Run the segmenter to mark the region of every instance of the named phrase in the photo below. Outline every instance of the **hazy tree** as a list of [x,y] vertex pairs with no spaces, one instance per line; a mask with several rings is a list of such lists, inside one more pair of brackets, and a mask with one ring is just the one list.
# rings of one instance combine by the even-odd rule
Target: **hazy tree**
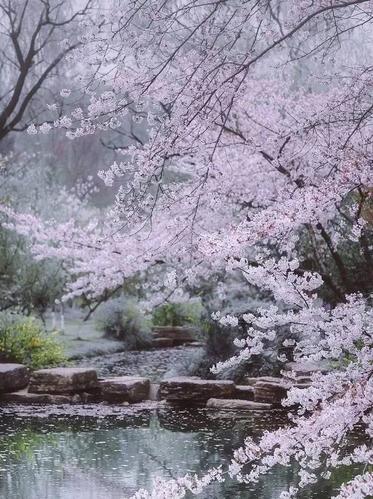
[[69,53],[79,46],[79,42],[77,26],[83,15],[88,13],[92,0],[86,0],[79,9],[73,6],[80,2],[71,2],[67,0],[0,0],[0,79],[1,83],[0,104],[0,141],[12,131],[24,130],[30,122],[45,120],[46,102],[52,100],[57,86],[51,82],[57,73],[59,66]]

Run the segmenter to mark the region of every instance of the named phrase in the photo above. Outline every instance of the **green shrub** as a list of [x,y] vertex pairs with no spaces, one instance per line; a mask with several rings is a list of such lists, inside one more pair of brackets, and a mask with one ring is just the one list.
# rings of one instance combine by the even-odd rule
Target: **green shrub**
[[96,320],[98,328],[103,331],[108,335],[123,341],[127,349],[136,349],[143,348],[150,345],[152,337],[151,321],[134,301],[123,298],[116,298],[105,303],[101,308],[97,316]]
[[167,303],[155,309],[153,313],[153,324],[157,326],[182,326],[191,325],[196,326],[200,325],[201,318],[203,311],[203,305],[198,301],[190,301],[192,302],[178,303]]
[[11,307],[18,310],[23,314],[43,316],[49,307],[53,306],[55,300],[60,298],[63,293],[65,279],[65,275],[60,263],[49,259],[39,261],[33,260],[25,238],[14,233],[0,226],[0,283],[1,309],[5,310]]
[[47,334],[43,329],[40,323],[32,317],[25,317],[13,314],[0,313],[0,355],[4,360],[18,362],[25,364],[34,369],[58,365],[66,361],[62,347],[51,334]]

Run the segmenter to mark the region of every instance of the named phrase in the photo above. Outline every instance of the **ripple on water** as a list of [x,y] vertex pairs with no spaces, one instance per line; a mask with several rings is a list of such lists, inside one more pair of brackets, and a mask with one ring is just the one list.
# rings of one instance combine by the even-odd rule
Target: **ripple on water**
[[[4,408],[0,412],[0,498],[11,499],[126,499],[141,487],[150,489],[153,479],[160,476],[167,479],[183,475],[187,472],[202,474],[210,468],[222,463],[228,464],[234,449],[238,447],[246,436],[258,437],[266,429],[273,429],[284,423],[285,414],[281,411],[250,413],[230,413],[222,417],[217,412],[204,409],[180,410],[167,408],[155,410],[144,410],[132,414],[124,407],[119,414],[106,414],[99,417],[85,413],[77,414],[49,413],[44,419],[31,412],[20,415],[13,406],[13,413],[4,414]],[[204,499],[266,499],[279,497],[280,491],[294,483],[296,469],[291,467],[276,469],[253,487],[231,482],[210,486],[200,497]],[[303,498],[326,498],[332,496],[339,479],[308,492]]]

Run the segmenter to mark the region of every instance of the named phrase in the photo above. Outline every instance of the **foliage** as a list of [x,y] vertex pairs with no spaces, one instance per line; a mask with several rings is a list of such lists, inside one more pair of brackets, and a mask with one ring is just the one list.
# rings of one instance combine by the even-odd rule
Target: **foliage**
[[98,327],[108,335],[122,341],[127,349],[138,349],[148,346],[151,342],[151,321],[134,301],[123,297],[119,297],[111,300],[102,305],[97,314],[96,319]]
[[167,303],[156,308],[153,312],[153,324],[156,326],[182,326],[189,325],[198,326],[200,323],[203,310],[201,303],[197,301],[192,302],[174,303]]
[[34,260],[23,237],[13,233],[0,226],[0,277],[1,309],[16,308],[27,314],[35,313],[41,316],[62,296],[65,279],[64,273],[59,262],[49,260],[39,261]]
[[50,333],[46,333],[39,322],[33,318],[3,312],[0,316],[0,354],[4,359],[25,364],[35,369],[59,365],[65,361],[63,350],[59,342]]
[[[205,347],[204,355],[194,363],[193,368],[190,374],[196,375],[206,379],[214,378],[223,379],[231,379],[238,383],[242,382],[246,376],[275,376],[279,375],[283,365],[278,361],[278,355],[282,348],[281,341],[275,342],[270,345],[263,351],[262,355],[253,357],[236,364],[227,367],[219,372],[213,372],[214,365],[223,363],[236,354],[238,350],[233,340],[246,338],[246,324],[242,320],[235,328],[228,325],[223,325],[216,321],[206,319],[202,325],[202,338],[205,343]],[[284,335],[279,335],[281,339]]]

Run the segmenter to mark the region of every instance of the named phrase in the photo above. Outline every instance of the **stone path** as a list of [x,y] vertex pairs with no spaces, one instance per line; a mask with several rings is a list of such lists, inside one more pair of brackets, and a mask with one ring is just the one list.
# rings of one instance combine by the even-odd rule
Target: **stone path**
[[[283,399],[286,398],[288,390],[294,385],[297,389],[305,389],[310,386],[309,379],[304,376],[307,372],[303,369],[300,371],[301,377],[296,376],[294,380],[284,377],[269,377],[247,378],[247,385],[236,385],[232,380],[208,380],[190,376],[162,377],[173,363],[175,354],[185,356],[186,346],[179,348],[138,352],[126,352],[126,357],[121,356],[112,366],[111,377],[103,377],[97,371],[97,359],[92,359],[94,367],[63,367],[38,370],[31,372],[24,366],[17,364],[0,364],[0,402],[24,404],[100,404],[104,403],[129,405],[150,401],[185,406],[196,406],[222,410],[264,410],[281,408]],[[118,368],[118,364],[122,370],[128,370],[131,375],[114,375],[113,370]],[[154,368],[153,375],[161,378],[158,383],[149,377],[150,366]],[[128,362],[129,358],[137,359],[135,371],[133,364]],[[141,376],[140,368],[145,370],[145,376]],[[195,348],[189,346],[189,356]]]
[[63,367],[37,370],[30,373],[24,366],[17,364],[2,364],[0,368],[0,401],[7,403],[57,405],[90,403],[133,404],[150,401],[186,406],[203,406],[208,408],[224,410],[229,409],[264,410],[281,407],[281,402],[291,385],[283,378],[257,378],[253,386],[236,385],[232,380],[208,380],[195,377],[178,376],[162,380],[158,383],[152,383],[148,377],[126,376],[99,378],[95,369],[88,367]]

